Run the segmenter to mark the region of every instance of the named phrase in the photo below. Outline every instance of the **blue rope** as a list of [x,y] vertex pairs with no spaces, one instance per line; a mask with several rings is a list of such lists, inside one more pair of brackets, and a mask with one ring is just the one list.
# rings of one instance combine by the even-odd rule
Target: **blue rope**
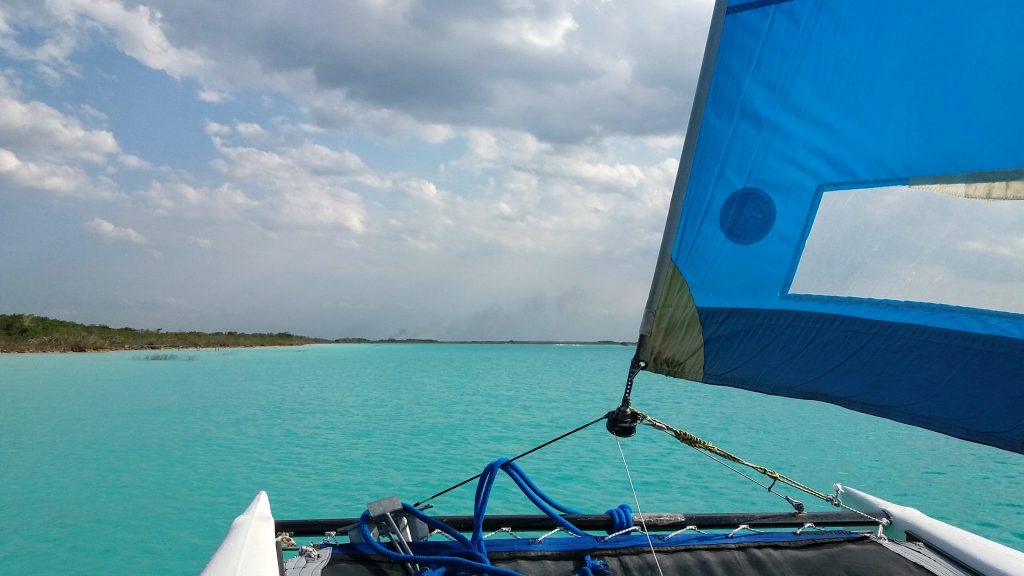
[[477,489],[474,510],[474,526],[473,541],[477,550],[486,555],[482,534],[482,524],[490,497],[491,489],[499,470],[505,472],[517,485],[529,500],[563,529],[578,536],[586,536],[586,533],[580,530],[562,517],[559,513],[578,514],[579,512],[556,502],[533,483],[519,465],[504,458],[500,458],[486,466]]
[[486,548],[483,536],[483,522],[486,509],[497,473],[501,466],[508,461],[504,458],[500,458],[486,466],[477,485],[474,501],[474,526],[471,538],[472,548],[486,558]]
[[459,532],[440,521],[427,515],[418,509],[406,503],[403,503],[404,510],[424,522],[429,526],[440,530],[453,538],[465,547],[464,551],[453,552],[453,554],[464,554],[475,557],[476,561],[489,565],[489,561],[485,556],[481,556],[475,549],[469,540]]
[[620,504],[618,507],[610,509],[605,513],[612,519],[612,527],[605,532],[608,534],[613,534],[633,527],[632,508],[627,504]]
[[610,574],[607,562],[599,559],[592,559],[590,555],[586,555],[584,559],[584,564],[579,571],[574,574],[574,576],[596,576],[600,573],[606,574]]
[[371,518],[369,512],[365,511],[360,517],[359,522],[360,532],[364,540],[376,553],[385,558],[400,563],[408,563],[423,564],[428,566],[426,573],[436,575],[445,573],[441,569],[456,568],[475,574],[498,576],[523,576],[518,573],[490,565],[454,556],[426,556],[411,554],[398,553],[388,549],[376,541],[370,532],[369,525]]
[[[463,545],[463,549],[451,552],[447,555],[425,556],[396,552],[385,547],[373,538],[370,529],[371,518],[368,511],[360,515],[359,528],[365,542],[380,555],[395,562],[421,564],[428,567],[418,576],[444,576],[448,567],[475,574],[499,576],[512,576],[518,573],[491,565],[488,558],[483,533],[483,523],[494,483],[499,473],[503,471],[512,479],[530,501],[563,529],[578,536],[589,536],[559,515],[580,513],[558,503],[540,489],[516,463],[501,457],[486,466],[477,485],[474,501],[474,524],[471,538],[467,538],[457,531],[408,504],[403,503],[404,510],[433,528],[441,530]],[[612,521],[612,528],[607,532],[611,534],[632,527],[632,510],[627,503],[606,511]],[[597,576],[596,570],[608,574],[606,562],[585,557],[586,563],[580,571],[579,576]]]
[[580,514],[580,512],[565,506],[559,504],[548,496],[533,482],[519,465],[511,461],[502,467],[513,477],[522,490],[524,483],[531,493],[536,494],[544,502],[553,508],[565,514]]

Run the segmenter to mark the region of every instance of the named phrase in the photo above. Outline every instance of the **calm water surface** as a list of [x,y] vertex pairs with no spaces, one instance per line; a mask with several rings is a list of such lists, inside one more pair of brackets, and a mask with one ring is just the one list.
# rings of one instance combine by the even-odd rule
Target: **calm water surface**
[[[358,516],[367,501],[394,494],[414,502],[474,473],[496,457],[513,455],[606,412],[617,404],[632,348],[612,346],[494,345],[424,345],[333,345],[272,349],[174,351],[170,359],[148,360],[145,352],[60,355],[0,355],[0,574],[36,574],[43,565],[77,574],[110,574],[130,565],[133,574],[186,574],[200,571],[232,520],[259,490],[267,490],[277,518]],[[1013,547],[1024,550],[1024,457],[918,430],[819,403],[784,399],[642,375],[634,391],[635,404],[645,412],[702,436],[751,460],[777,469],[825,492],[838,481],[910,506]],[[785,503],[659,432],[644,429],[623,444],[644,510],[650,511],[785,511]],[[632,499],[614,439],[597,426],[520,461],[533,478],[558,501],[582,510],[598,512]],[[498,481],[490,510],[501,514],[533,511],[508,481]],[[438,514],[471,514],[472,486],[437,500]]]

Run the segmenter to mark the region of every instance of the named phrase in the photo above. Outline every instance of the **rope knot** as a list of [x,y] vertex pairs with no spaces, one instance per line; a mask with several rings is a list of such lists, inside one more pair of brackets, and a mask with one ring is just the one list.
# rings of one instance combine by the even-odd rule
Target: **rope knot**
[[627,504],[620,504],[618,507],[610,509],[605,513],[610,517],[613,526],[606,531],[607,534],[614,534],[629,529],[633,527],[632,508]]

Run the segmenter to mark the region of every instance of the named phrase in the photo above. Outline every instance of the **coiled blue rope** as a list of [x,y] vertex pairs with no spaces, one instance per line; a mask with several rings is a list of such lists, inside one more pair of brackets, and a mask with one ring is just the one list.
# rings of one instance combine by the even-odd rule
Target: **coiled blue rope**
[[[483,523],[493,486],[499,472],[503,471],[510,477],[533,504],[548,516],[561,528],[578,536],[589,536],[559,515],[580,513],[556,502],[536,485],[519,465],[505,458],[501,458],[487,465],[480,477],[474,499],[474,527],[470,540],[443,522],[430,517],[411,505],[403,503],[403,510],[435,529],[443,531],[461,544],[464,549],[452,551],[449,555],[425,556],[396,552],[385,547],[373,538],[370,527],[373,520],[367,510],[359,518],[359,528],[365,542],[378,554],[391,561],[428,566],[419,576],[443,576],[449,568],[465,573],[495,576],[518,576],[518,573],[491,565],[487,555],[483,531]],[[613,525],[607,533],[612,534],[632,527],[632,510],[626,503],[607,511]],[[579,574],[583,576],[596,576],[597,570],[608,574],[607,565],[604,561],[591,559],[588,555]]]
[[628,529],[633,527],[632,508],[627,504],[620,504],[618,507],[610,509],[605,513],[611,518],[613,526],[607,530],[607,534],[614,534]]

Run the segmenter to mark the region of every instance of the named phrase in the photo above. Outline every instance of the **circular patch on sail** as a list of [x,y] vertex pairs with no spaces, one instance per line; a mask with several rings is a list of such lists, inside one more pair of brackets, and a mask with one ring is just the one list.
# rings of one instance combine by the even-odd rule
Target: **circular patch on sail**
[[742,245],[747,245],[755,243],[763,239],[770,231],[774,225],[776,217],[775,203],[765,191],[756,187],[745,187],[735,191],[725,200],[720,213],[720,227],[726,237],[733,242]]

